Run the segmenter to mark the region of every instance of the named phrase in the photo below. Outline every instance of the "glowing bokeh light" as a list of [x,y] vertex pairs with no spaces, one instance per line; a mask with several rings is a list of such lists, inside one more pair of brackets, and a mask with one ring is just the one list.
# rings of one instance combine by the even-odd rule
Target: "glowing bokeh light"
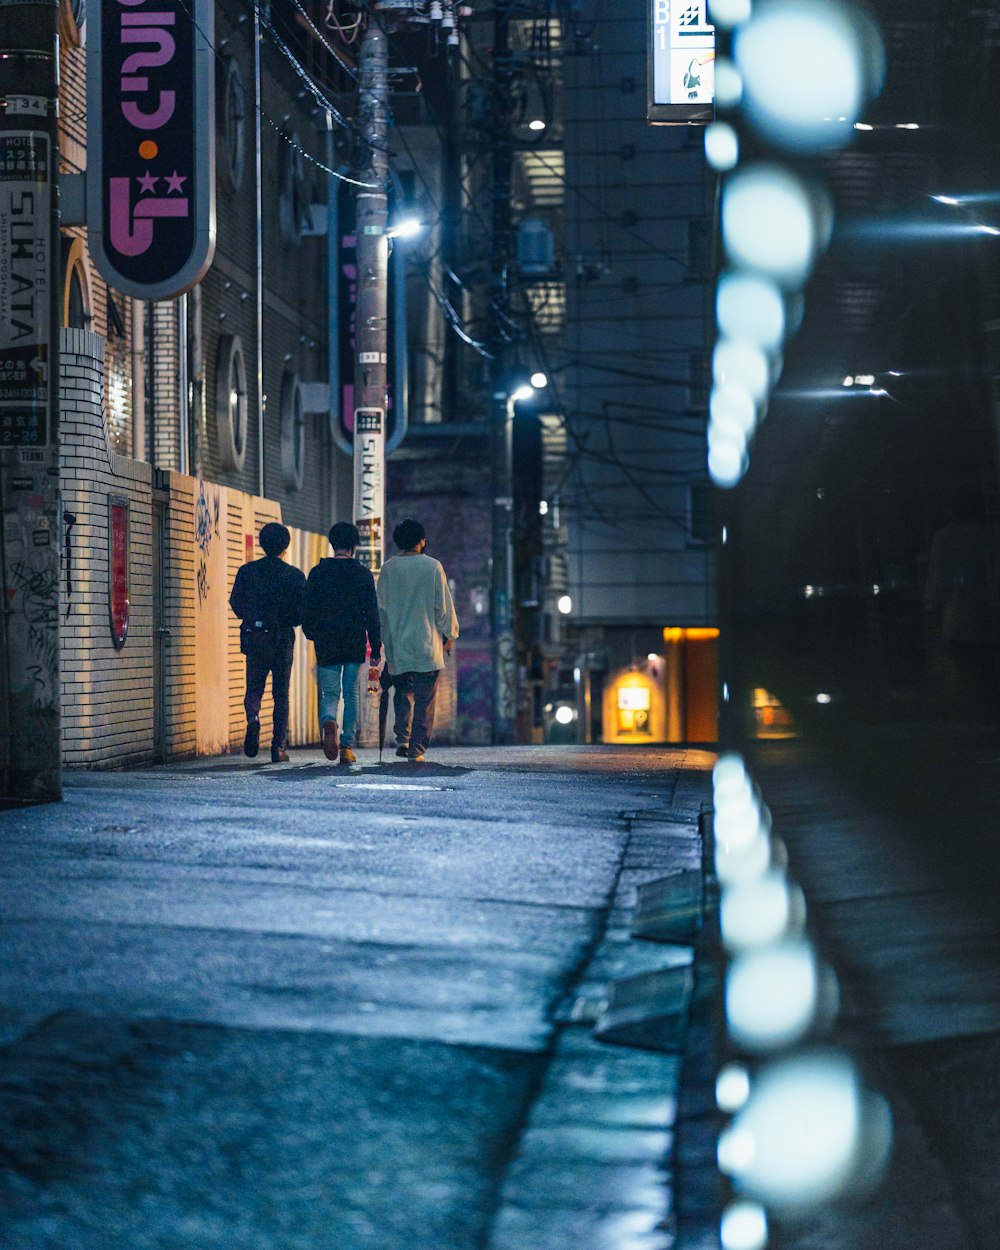
[[737,424],[749,436],[757,425],[757,409],[753,397],[743,388],[734,385],[714,386],[710,396],[709,410],[711,421],[725,424],[729,422]]
[[759,1204],[744,1200],[739,1200],[730,1204],[723,1212],[720,1224],[720,1243],[723,1250],[763,1250],[768,1240],[768,1228],[766,1212]]
[[706,128],[704,140],[706,159],[711,167],[723,173],[735,168],[739,159],[739,141],[735,130],[727,122],[714,122]]
[[[879,36],[842,0],[769,0],[734,36],[734,58],[743,78],[745,111],[752,124],[774,144],[797,149],[824,150],[846,145],[862,107],[874,87],[881,60]],[[873,37],[877,43],[874,51],[864,41]]]
[[712,365],[714,382],[720,386],[731,385],[744,390],[756,401],[763,399],[767,392],[770,370],[768,359],[761,349],[753,343],[745,340],[723,338],[718,341],[713,352]]
[[794,931],[800,931],[804,922],[805,904],[801,890],[787,881],[784,874],[772,870],[753,880],[735,884],[724,892],[720,905],[720,927],[724,945],[732,952],[779,941]]
[[884,1157],[886,1135],[875,1123],[866,1134],[866,1120],[878,1120],[883,1114],[878,1101],[864,1098],[853,1062],[841,1053],[800,1055],[774,1062],[756,1075],[748,1101],[719,1141],[719,1163],[744,1193],[764,1204],[783,1209],[799,1208],[830,1200],[845,1190],[861,1168],[869,1168],[880,1161],[865,1156],[869,1147]]
[[783,340],[785,329],[785,307],[782,293],[774,282],[765,277],[749,273],[729,272],[722,275],[718,283],[716,303],[717,322],[721,333],[728,338],[752,342],[765,351],[775,350]]
[[728,29],[747,21],[751,17],[752,7],[751,0],[709,0],[708,8],[711,22],[717,26]]
[[735,265],[769,276],[783,287],[797,287],[805,280],[812,266],[817,244],[815,213],[810,193],[801,179],[790,171],[772,164],[755,164],[741,169],[731,176],[722,194],[722,234],[728,256]]
[[747,950],[737,955],[728,969],[725,986],[725,1008],[730,1035],[737,1044],[755,1052],[789,1045],[801,1039],[809,1030],[817,1016],[820,977],[816,957],[809,943],[803,940],[790,940]]
[[716,1103],[720,1110],[728,1114],[733,1114],[744,1106],[749,1096],[751,1085],[749,1073],[743,1065],[735,1063],[727,1063],[717,1074],[715,1089]]
[[731,109],[737,107],[741,101],[743,93],[743,82],[738,70],[732,61],[726,57],[720,57],[716,59],[715,78],[715,93],[716,105],[723,109]]

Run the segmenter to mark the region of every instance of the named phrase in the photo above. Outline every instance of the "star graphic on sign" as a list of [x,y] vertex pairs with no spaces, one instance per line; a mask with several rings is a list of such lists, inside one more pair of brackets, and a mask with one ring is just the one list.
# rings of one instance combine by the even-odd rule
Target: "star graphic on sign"
[[143,193],[151,193],[154,191],[156,182],[160,180],[147,169],[145,175],[136,179],[140,184]]
[[167,187],[167,193],[181,193],[182,187],[182,183],[187,180],[187,176],[180,176],[175,169],[172,175],[166,177]]

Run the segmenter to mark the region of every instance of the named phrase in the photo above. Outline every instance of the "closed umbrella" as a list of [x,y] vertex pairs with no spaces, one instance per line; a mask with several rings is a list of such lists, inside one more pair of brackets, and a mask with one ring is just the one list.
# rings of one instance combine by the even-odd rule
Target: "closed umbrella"
[[379,705],[378,728],[379,761],[381,765],[391,688],[393,684],[393,680],[386,663],[383,667],[380,677],[381,692]]

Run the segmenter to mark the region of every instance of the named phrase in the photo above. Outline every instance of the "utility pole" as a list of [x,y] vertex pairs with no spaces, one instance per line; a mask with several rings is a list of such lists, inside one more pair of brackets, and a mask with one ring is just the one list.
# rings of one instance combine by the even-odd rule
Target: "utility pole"
[[514,741],[516,721],[516,662],[513,623],[513,479],[512,446],[513,403],[508,394],[510,383],[506,346],[509,335],[506,315],[508,299],[508,272],[512,250],[511,198],[513,150],[510,113],[513,69],[509,40],[509,23],[512,0],[495,0],[494,15],[492,104],[493,138],[492,184],[492,240],[490,274],[491,332],[491,406],[490,411],[491,473],[493,500],[492,523],[491,616],[493,674],[492,737],[496,745]]
[[58,427],[60,263],[59,259],[57,127],[58,94],[57,5],[53,0],[0,0],[0,259],[0,442],[0,559],[3,585],[0,687],[0,804],[9,805],[61,799],[59,637],[60,509]]
[[361,539],[358,558],[377,575],[383,561],[385,508],[385,433],[387,398],[388,325],[388,263],[389,117],[388,40],[380,14],[394,7],[390,4],[374,4],[370,13],[359,53],[359,92],[358,121],[363,147],[358,175],[356,202],[356,245],[357,267],[354,444],[354,517]]

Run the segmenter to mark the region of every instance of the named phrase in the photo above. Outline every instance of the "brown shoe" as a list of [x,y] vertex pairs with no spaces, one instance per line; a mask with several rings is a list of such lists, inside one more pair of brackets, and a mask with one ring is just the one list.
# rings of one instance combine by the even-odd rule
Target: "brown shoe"
[[272,745],[271,750],[271,763],[282,763],[289,762],[289,757],[286,750],[282,746],[276,745]]
[[349,747],[341,747],[340,752],[340,762],[344,765],[348,765],[356,763],[356,756],[353,750]]
[[329,720],[322,723],[322,747],[327,760],[337,761],[339,748],[338,743],[338,726],[336,720]]

